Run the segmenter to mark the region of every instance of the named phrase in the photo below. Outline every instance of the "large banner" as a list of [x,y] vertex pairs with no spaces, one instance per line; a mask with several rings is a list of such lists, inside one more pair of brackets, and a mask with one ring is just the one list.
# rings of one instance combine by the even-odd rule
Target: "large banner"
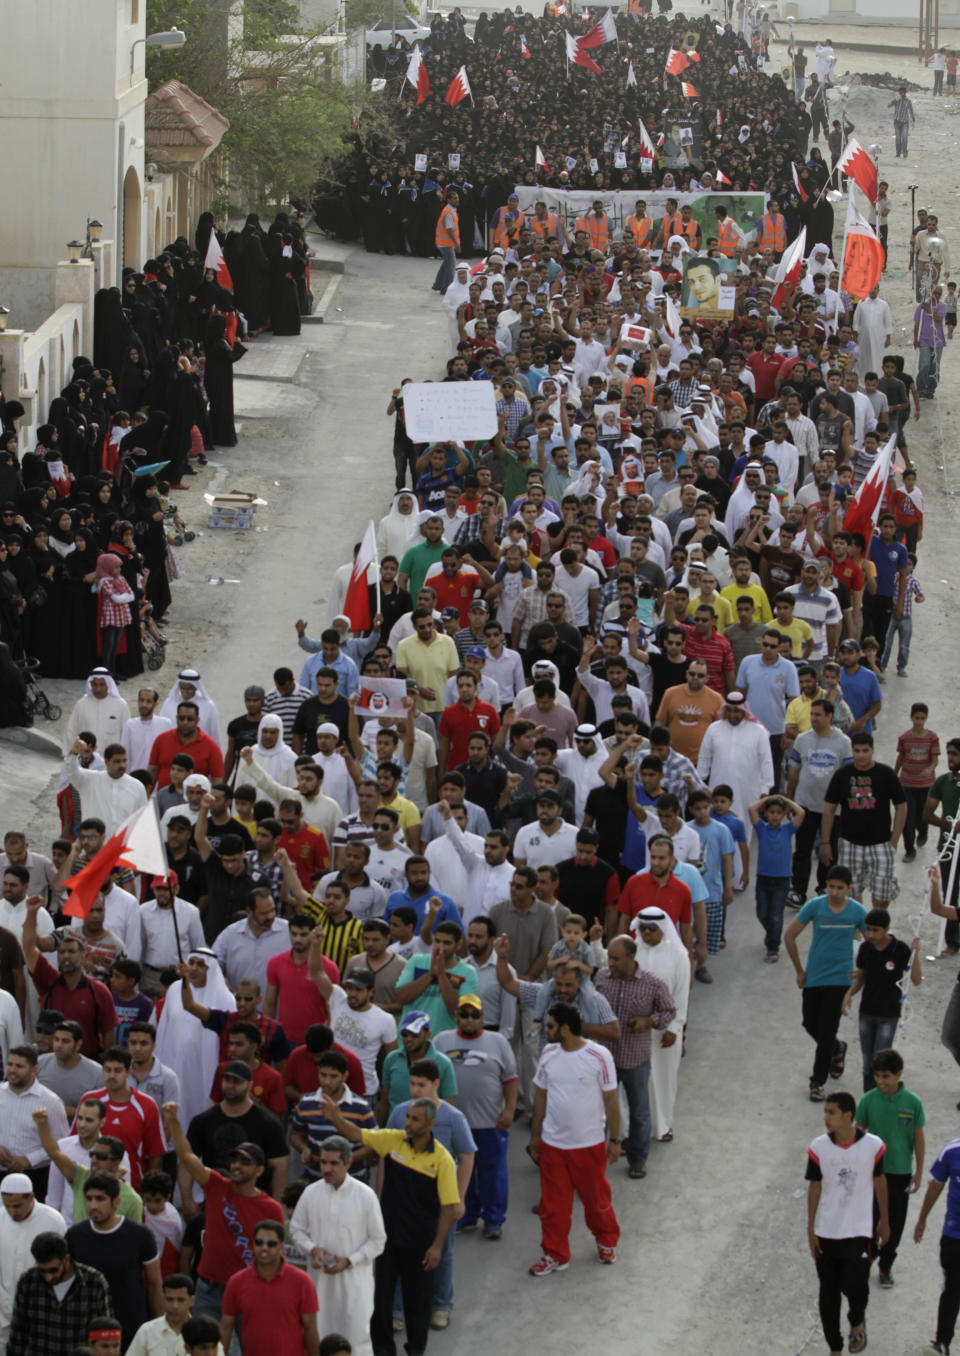
[[515,188],[521,211],[533,215],[535,202],[543,200],[549,211],[555,211],[560,215],[572,239],[574,219],[591,211],[594,201],[600,199],[612,225],[615,239],[621,238],[626,218],[633,214],[637,200],[646,202],[648,215],[657,222],[665,215],[667,199],[675,199],[680,206],[690,203],[693,215],[700,225],[703,241],[716,234],[715,208],[722,205],[746,236],[754,231],[765,209],[766,195],[762,193],[731,194],[722,192],[682,193],[672,190],[645,191],[641,189],[623,191],[585,190],[565,191],[543,186],[517,184]]

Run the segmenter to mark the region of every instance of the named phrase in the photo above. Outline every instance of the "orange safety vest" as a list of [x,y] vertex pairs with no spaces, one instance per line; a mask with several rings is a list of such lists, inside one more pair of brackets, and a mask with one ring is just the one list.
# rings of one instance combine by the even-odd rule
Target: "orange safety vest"
[[627,379],[623,391],[624,398],[630,395],[634,388],[639,389],[643,396],[642,406],[654,406],[654,390],[652,381],[646,377],[639,377],[631,375]]
[[583,217],[577,217],[575,224],[575,229],[585,231],[589,236],[591,248],[605,251],[611,243],[610,229],[607,217],[603,215],[598,218],[595,214],[591,213]]
[[781,254],[787,246],[785,218],[780,214],[765,213],[760,220],[758,230],[758,245],[761,250],[770,249]]
[[459,224],[456,210],[449,204],[443,207],[438,220],[435,235],[435,243],[438,248],[451,247],[458,249],[460,245],[460,239]]
[[727,258],[733,257],[740,243],[739,232],[734,222],[729,218],[724,218],[718,225],[717,233],[719,250]]
[[682,217],[679,229],[679,234],[686,238],[692,248],[696,248],[699,241],[700,230],[699,225],[695,219],[691,216],[690,220],[684,224]]
[[512,231],[509,222],[509,208],[502,206],[494,215],[494,221],[491,232],[493,246],[505,251],[515,239],[523,222],[522,214],[518,213],[514,219]]
[[540,218],[535,215],[527,219],[528,228],[534,233],[542,237],[553,235],[559,235],[559,221],[558,214],[554,212],[549,212],[545,218]]
[[682,219],[679,211],[672,215],[665,215],[663,219],[663,235],[662,244],[665,249],[670,237],[676,235],[682,235]]
[[625,230],[631,232],[638,248],[644,248],[652,238],[654,231],[654,224],[651,218],[647,216],[639,217],[631,215],[626,219]]

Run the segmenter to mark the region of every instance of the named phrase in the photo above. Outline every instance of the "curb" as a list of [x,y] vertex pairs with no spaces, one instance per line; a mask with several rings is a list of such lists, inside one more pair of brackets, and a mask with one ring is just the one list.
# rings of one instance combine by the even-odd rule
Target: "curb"
[[335,299],[344,276],[341,264],[341,271],[333,274],[326,286],[323,293],[315,305],[312,314],[301,317],[301,322],[307,324],[324,324],[325,317]]
[[36,752],[45,753],[60,761],[63,756],[60,742],[51,736],[45,734],[37,727],[5,727],[0,730],[0,742],[20,748],[26,748]]

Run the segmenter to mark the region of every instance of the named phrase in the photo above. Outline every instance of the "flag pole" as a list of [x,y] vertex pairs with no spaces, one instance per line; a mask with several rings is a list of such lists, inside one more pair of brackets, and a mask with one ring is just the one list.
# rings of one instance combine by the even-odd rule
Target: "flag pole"
[[[381,588],[379,570],[379,561],[376,537],[376,533],[374,530],[374,550],[373,563],[375,568],[376,606],[376,615],[381,615]],[[370,520],[370,525],[373,526],[373,520]]]
[[[849,229],[850,211],[852,203],[852,181],[848,179],[847,202],[847,208],[845,220],[844,233],[841,255],[841,261],[839,285],[839,291],[841,298],[845,295],[844,290],[845,260]],[[835,322],[837,330],[839,327],[839,316]]]

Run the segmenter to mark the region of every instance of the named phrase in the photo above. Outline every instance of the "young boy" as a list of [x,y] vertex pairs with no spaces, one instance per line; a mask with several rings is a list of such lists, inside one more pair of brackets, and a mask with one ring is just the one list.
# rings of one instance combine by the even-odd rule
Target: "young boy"
[[919,958],[919,936],[909,946],[890,932],[890,914],[885,908],[874,908],[868,912],[864,927],[864,940],[858,950],[853,980],[844,997],[843,1013],[848,1016],[853,997],[863,989],[859,1018],[860,1038],[863,1063],[863,1087],[865,1093],[873,1087],[874,1057],[880,1050],[889,1050],[896,1035],[903,995],[900,984],[904,974],[910,969],[912,982],[918,985],[922,980]]
[[418,915],[415,909],[410,906],[402,905],[393,910],[388,919],[391,940],[387,949],[407,960],[413,955],[424,953],[428,949],[421,940],[417,928]]
[[[825,1102],[824,1086],[828,1074],[837,1079],[843,1074],[847,1044],[836,1038],[853,958],[853,942],[865,926],[868,910],[858,901],[850,898],[851,872],[844,866],[832,866],[826,874],[826,893],[807,900],[784,934],[784,944],[796,973],[797,983],[803,994],[802,1026],[816,1043],[815,1059],[809,1083],[810,1101]],[[808,924],[813,924],[813,936],[805,966],[801,963],[796,941]]]
[[126,957],[119,957],[113,963],[110,973],[110,987],[117,1016],[117,1042],[126,1049],[129,1027],[133,1021],[149,1021],[153,1013],[154,1003],[137,989],[143,974],[139,963]]
[[[957,322],[957,283],[950,280],[947,284],[947,293],[944,299],[947,309],[944,319],[948,339],[952,339]],[[954,62],[954,70],[953,83],[956,84],[956,58],[951,58]]]
[[738,851],[734,858],[733,871],[733,889],[740,892],[748,887],[750,852],[744,821],[731,813],[733,797],[732,788],[726,784],[719,784],[711,790],[712,807],[710,816],[725,825],[731,834]]
[[765,931],[765,963],[777,963],[779,956],[784,910],[792,879],[793,838],[805,818],[805,810],[785,796],[768,795],[749,805],[748,814],[757,836],[758,846],[756,889],[756,914]]
[[701,842],[701,852],[698,866],[707,890],[706,912],[707,924],[707,953],[714,956],[723,948],[725,910],[733,901],[732,879],[734,848],[734,840],[729,830],[718,820],[711,817],[711,798],[707,791],[696,790],[689,795],[687,805],[692,817],[691,825]]
[[902,487],[893,491],[891,507],[898,527],[897,536],[906,546],[909,551],[915,552],[922,537],[923,519],[923,496],[917,485],[917,474],[914,468],[904,470],[902,477]]
[[596,969],[606,961],[601,943],[603,933],[602,924],[596,923],[590,930],[588,943],[586,920],[580,915],[571,913],[560,927],[560,937],[550,950],[545,967],[551,975],[559,966],[581,970],[585,981],[591,980]]
[[254,812],[254,808],[257,801],[257,791],[252,785],[242,784],[234,791],[234,816],[240,822],[250,835],[251,839],[255,839],[257,823]]
[[927,826],[924,820],[924,810],[929,791],[935,779],[940,750],[938,734],[926,728],[929,707],[923,702],[915,702],[910,707],[911,728],[899,736],[897,742],[897,754],[894,771],[900,779],[907,798],[907,817],[904,829],[905,862],[916,858],[916,845],[923,846],[927,840]]
[[866,1092],[857,1107],[855,1118],[857,1125],[882,1139],[886,1147],[883,1162],[887,1191],[890,1232],[879,1252],[879,1284],[883,1289],[894,1285],[892,1269],[905,1225],[910,1194],[918,1189],[922,1178],[925,1153],[924,1110],[920,1099],[905,1088],[901,1076],[905,1062],[896,1050],[888,1048],[877,1052],[872,1061],[873,1088]]
[[174,1185],[173,1180],[165,1171],[154,1169],[144,1174],[139,1188],[144,1208],[143,1222],[154,1236],[160,1260],[162,1277],[167,1278],[178,1273],[184,1221],[172,1203]]
[[217,1320],[207,1315],[188,1318],[181,1331],[181,1336],[187,1356],[217,1356],[221,1352],[220,1339],[220,1327]]
[[908,551],[908,572],[903,583],[898,580],[894,600],[894,609],[900,608],[900,615],[893,615],[889,622],[881,667],[881,675],[891,659],[894,635],[899,637],[897,665],[897,677],[906,677],[912,631],[912,609],[914,602],[923,603],[926,599],[914,574],[918,556]]

